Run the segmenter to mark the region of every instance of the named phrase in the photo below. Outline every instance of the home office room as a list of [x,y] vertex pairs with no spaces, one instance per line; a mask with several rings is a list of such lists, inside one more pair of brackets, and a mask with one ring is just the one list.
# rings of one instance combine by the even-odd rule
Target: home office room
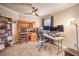
[[79,3],[0,3],[0,56],[79,56],[79,42],[78,44],[79,38],[78,38],[79,36],[79,29],[78,31],[79,27]]

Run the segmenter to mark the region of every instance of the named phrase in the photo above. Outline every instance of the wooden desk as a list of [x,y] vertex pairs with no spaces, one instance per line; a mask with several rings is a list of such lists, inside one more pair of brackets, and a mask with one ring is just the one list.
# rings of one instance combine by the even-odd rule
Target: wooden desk
[[32,32],[20,32],[22,33],[18,33],[21,34],[30,34]]
[[[62,39],[64,39],[64,37],[54,37],[47,34],[43,34],[43,36],[53,40],[58,42],[58,51],[57,55],[62,51]],[[59,46],[60,48],[59,41],[61,44],[61,51],[60,50]]]
[[29,38],[31,33],[29,32],[23,32],[25,33],[21,32],[23,33],[19,33],[19,41],[20,43],[22,39],[22,35],[24,40],[26,42],[30,40]]
[[31,40],[32,42],[37,40],[38,36],[37,38],[37,33],[35,32],[26,32],[22,33],[19,33],[19,39],[20,37],[20,36],[25,35],[26,35],[26,39],[27,41]]

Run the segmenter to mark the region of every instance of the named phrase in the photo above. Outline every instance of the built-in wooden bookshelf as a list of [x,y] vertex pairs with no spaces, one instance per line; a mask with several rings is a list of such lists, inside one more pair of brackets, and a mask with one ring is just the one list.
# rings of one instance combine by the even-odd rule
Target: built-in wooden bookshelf
[[[17,24],[18,25],[17,28],[18,33],[17,31],[18,35],[17,38],[18,36],[17,40],[18,38],[18,42],[24,41],[25,42],[30,41],[28,40],[32,40],[33,41],[32,37],[33,37],[32,33],[34,33],[34,28],[35,30],[34,26],[35,28],[35,22],[31,22],[27,21],[19,20]],[[35,38],[35,35],[34,36]],[[34,38],[34,40],[35,40],[35,39]]]
[[12,42],[12,20],[13,19],[2,16],[0,16],[0,42],[4,42],[2,43],[6,46],[11,44],[9,43]]

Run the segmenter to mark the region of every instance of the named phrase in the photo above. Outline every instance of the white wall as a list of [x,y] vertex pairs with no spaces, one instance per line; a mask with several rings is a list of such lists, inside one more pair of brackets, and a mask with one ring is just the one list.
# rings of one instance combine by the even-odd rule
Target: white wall
[[12,10],[5,7],[1,5],[0,6],[0,15],[7,17],[9,17],[13,19],[14,20],[18,20],[18,16],[17,18],[18,14],[19,13],[17,13]]
[[[69,25],[69,26],[67,24],[68,23],[68,20],[71,20],[72,18],[75,18],[77,20],[77,22],[79,22],[79,4],[76,5],[70,8],[64,10],[55,14],[54,14],[54,26],[60,25],[60,24],[63,24],[64,25],[64,35],[65,35],[65,39],[63,40],[63,44],[65,47],[77,48],[74,45],[76,43],[76,32],[75,32],[75,26],[74,25]],[[79,33],[79,30],[78,30],[78,33]],[[79,29],[79,28],[78,28]]]

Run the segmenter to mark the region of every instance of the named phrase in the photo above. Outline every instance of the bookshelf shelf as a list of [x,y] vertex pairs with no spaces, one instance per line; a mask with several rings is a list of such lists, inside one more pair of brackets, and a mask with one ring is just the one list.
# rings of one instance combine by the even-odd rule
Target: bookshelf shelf
[[[8,41],[13,39],[12,38],[8,38],[8,37],[12,37],[12,19],[11,18],[7,18],[8,17],[0,16],[0,42],[2,44],[2,41],[4,46],[6,47],[8,45]],[[4,41],[4,42],[3,41]]]

